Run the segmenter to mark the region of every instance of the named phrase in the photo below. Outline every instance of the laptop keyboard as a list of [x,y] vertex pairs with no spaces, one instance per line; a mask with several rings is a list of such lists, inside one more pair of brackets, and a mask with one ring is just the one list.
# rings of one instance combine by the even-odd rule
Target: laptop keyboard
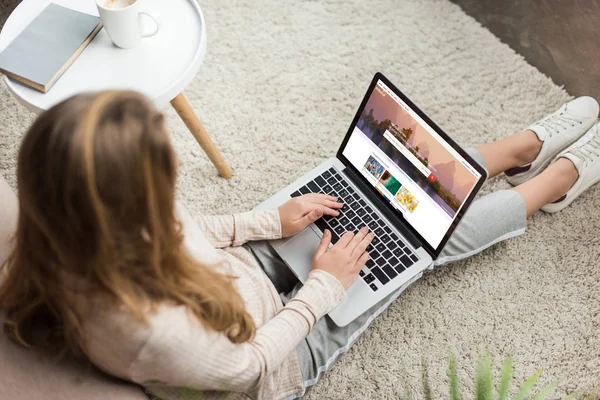
[[331,168],[295,192],[290,196],[297,197],[303,194],[314,193],[322,193],[338,197],[345,204],[338,217],[326,216],[314,222],[321,231],[328,229],[332,232],[332,243],[336,243],[343,234],[348,231],[357,231],[364,226],[368,226],[370,231],[374,233],[374,238],[367,250],[370,256],[365,268],[360,271],[360,275],[373,291],[379,290],[376,282],[385,285],[395,278],[406,269],[416,263],[419,259],[403,240],[390,229],[388,225],[363,199],[334,168]]

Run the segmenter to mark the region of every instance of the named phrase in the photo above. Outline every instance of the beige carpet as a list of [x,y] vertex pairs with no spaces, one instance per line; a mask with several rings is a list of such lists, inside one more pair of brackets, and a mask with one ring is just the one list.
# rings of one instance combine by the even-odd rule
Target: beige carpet
[[[570,97],[452,3],[443,0],[305,1],[203,0],[209,34],[209,50],[202,70],[186,93],[235,172],[231,182],[221,179],[173,111],[168,111],[170,128],[182,162],[179,185],[181,199],[196,213],[224,213],[250,209],[296,177],[335,153],[374,72],[383,71],[456,139],[467,145],[477,145],[515,132],[558,106]],[[518,381],[542,367],[546,382],[554,378],[560,382],[558,393],[589,392],[600,377],[600,248],[599,244],[600,190],[594,187],[564,212],[554,216],[539,214],[530,220],[527,233],[480,255],[426,275],[399,298],[369,329],[309,394],[310,399],[384,398],[397,399],[408,391],[418,396],[421,357],[429,359],[434,395],[447,397],[446,365],[448,347],[456,350],[462,384],[471,387],[475,360],[481,349],[489,349],[497,366],[508,353],[514,356]],[[0,170],[14,186],[14,162],[20,138],[33,117],[0,86]],[[508,187],[502,178],[492,181],[486,190]]]

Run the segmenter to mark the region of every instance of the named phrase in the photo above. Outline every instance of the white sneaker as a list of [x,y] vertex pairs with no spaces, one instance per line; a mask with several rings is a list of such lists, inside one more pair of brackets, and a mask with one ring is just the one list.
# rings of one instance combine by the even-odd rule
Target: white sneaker
[[529,164],[513,168],[505,171],[507,181],[514,186],[521,184],[542,172],[556,155],[572,144],[578,139],[595,123],[599,113],[599,106],[596,100],[587,96],[583,96],[566,103],[555,112],[526,128],[533,131],[543,143],[536,159]]
[[568,192],[555,202],[545,205],[542,210],[549,213],[554,213],[559,211],[566,207],[578,197],[582,193],[600,180],[600,123],[597,123],[581,138],[566,150],[558,155],[556,159],[563,157],[572,161],[576,168],[579,174],[579,178]]

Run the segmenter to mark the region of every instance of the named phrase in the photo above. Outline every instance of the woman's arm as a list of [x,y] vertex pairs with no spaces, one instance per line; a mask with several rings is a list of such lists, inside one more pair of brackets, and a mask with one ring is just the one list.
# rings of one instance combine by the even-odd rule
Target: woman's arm
[[238,246],[252,240],[264,240],[277,239],[282,237],[279,214],[277,210],[253,211],[239,214],[216,216],[208,216],[202,215],[195,220],[184,205],[177,201],[175,211],[178,220],[182,223],[186,238],[192,246],[201,235],[212,244],[215,248],[224,248],[234,246]]
[[[249,241],[277,239],[290,236],[302,230],[311,223],[325,215],[335,216],[339,215],[338,209],[342,208],[343,204],[337,202],[337,197],[320,194],[309,194],[291,199],[277,209],[261,211],[252,211],[238,214],[219,216],[201,216],[196,219],[197,224],[204,235],[215,248],[222,248],[241,245]],[[188,211],[181,204],[177,202],[176,211],[180,219],[186,228],[186,234],[193,229],[193,219]]]
[[262,380],[280,366],[283,361],[307,335],[315,322],[337,305],[345,295],[345,289],[333,275],[321,270],[313,270],[305,284],[295,297],[272,319],[257,330],[255,337],[251,341],[240,344],[232,344],[225,335],[205,330],[195,318],[180,307],[162,312],[152,319],[153,332],[128,370],[127,376],[137,383],[149,385],[164,384],[168,386],[185,387],[201,390],[231,391],[246,392],[259,385]]
[[201,216],[196,219],[197,223],[207,239],[217,248],[224,248],[234,246],[239,246],[249,241],[278,239],[282,237],[281,224],[278,211],[274,210],[252,211],[238,214],[219,216]]

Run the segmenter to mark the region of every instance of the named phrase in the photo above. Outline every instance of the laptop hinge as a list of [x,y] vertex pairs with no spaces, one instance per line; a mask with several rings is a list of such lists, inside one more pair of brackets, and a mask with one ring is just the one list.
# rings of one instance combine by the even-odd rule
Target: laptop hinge
[[[394,225],[415,249],[422,247],[421,240],[408,230],[405,225],[407,222],[390,209],[386,202],[379,196],[373,193],[373,188],[365,184],[360,178],[357,173],[347,167],[342,170],[342,171],[360,190],[385,217],[394,224]],[[424,247],[425,250],[428,250]]]

